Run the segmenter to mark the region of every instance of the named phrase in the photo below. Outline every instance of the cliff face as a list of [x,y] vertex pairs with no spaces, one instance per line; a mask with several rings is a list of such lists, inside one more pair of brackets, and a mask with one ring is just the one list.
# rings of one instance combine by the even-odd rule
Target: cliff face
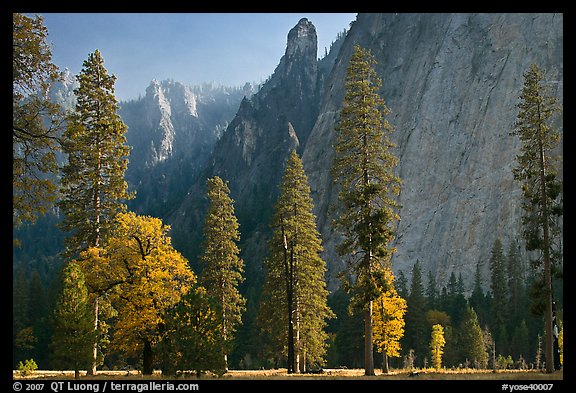
[[252,94],[252,86],[248,84],[242,88],[221,86],[209,84],[198,86],[185,86],[177,82],[167,80],[159,82],[154,80],[149,85],[144,96],[136,100],[120,103],[120,115],[129,128],[126,135],[128,145],[132,147],[126,178],[131,188],[137,192],[137,198],[130,202],[130,207],[138,212],[164,217],[180,203],[186,191],[199,171],[204,167],[219,138],[233,117],[243,97]]
[[241,228],[243,257],[247,260],[247,276],[261,276],[261,273],[253,273],[250,269],[259,270],[266,253],[265,235],[268,231],[272,208],[278,194],[277,188],[283,173],[284,163],[293,149],[302,150],[317,117],[319,98],[317,47],[317,38],[314,24],[303,18],[288,34],[286,51],[272,75],[253,97],[243,99],[237,113],[216,145],[204,172],[190,188],[184,201],[168,219],[175,229],[174,239],[175,245],[182,248],[187,255],[193,258],[199,251],[199,244],[191,244],[190,237],[199,241],[205,212],[205,184],[207,178],[217,175],[228,182]]
[[479,260],[487,274],[491,246],[498,236],[505,245],[520,238],[520,190],[511,173],[519,147],[516,138],[509,135],[517,114],[516,105],[523,85],[523,74],[532,62],[546,71],[547,82],[561,101],[563,90],[563,16],[555,14],[360,14],[346,37],[321,99],[319,114],[303,154],[303,162],[311,184],[332,288],[338,285],[335,276],[344,263],[334,250],[338,235],[333,232],[328,207],[337,200],[337,193],[329,174],[333,153],[334,129],[344,93],[343,82],[352,48],[355,42],[370,49],[378,61],[377,70],[383,82],[382,95],[392,112],[388,119],[395,128],[393,139],[397,144],[395,154],[400,159],[397,172],[404,182],[400,197],[401,217],[397,233],[394,269],[409,274],[416,260],[420,260],[424,273],[430,270],[440,285],[445,285],[451,272],[461,273],[469,287]]

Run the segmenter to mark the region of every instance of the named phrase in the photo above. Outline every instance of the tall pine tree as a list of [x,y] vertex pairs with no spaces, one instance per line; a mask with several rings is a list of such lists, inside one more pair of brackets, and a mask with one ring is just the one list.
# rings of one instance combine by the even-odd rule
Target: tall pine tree
[[[80,86],[74,90],[77,100],[75,111],[69,115],[67,126],[62,139],[62,147],[69,159],[63,170],[61,181],[61,199],[58,204],[65,215],[60,228],[70,234],[66,241],[66,253],[68,257],[75,257],[90,247],[100,247],[104,244],[116,214],[127,210],[124,201],[133,197],[128,192],[124,174],[128,164],[129,148],[126,144],[125,133],[128,129],[117,113],[118,105],[114,93],[115,75],[108,75],[101,53],[97,50],[90,54],[77,78]],[[98,327],[98,297],[102,294],[96,294],[94,306],[95,318],[95,331]],[[94,362],[89,371],[93,375],[96,371],[97,349],[95,345],[94,352]]]
[[64,369],[72,368],[75,372],[75,379],[79,378],[80,370],[90,367],[92,362],[92,349],[95,338],[92,309],[89,300],[88,291],[82,269],[76,263],[70,262],[63,271],[63,286],[54,313],[54,332],[52,344],[57,368]]
[[524,84],[520,97],[519,112],[511,134],[517,136],[521,143],[521,152],[516,158],[518,164],[513,170],[514,178],[522,183],[523,206],[524,214],[522,220],[524,228],[523,235],[526,241],[527,251],[538,251],[536,264],[541,270],[542,282],[537,301],[541,304],[545,317],[546,371],[550,373],[554,371],[553,346],[553,322],[552,275],[554,266],[559,269],[562,261],[562,249],[556,241],[561,239],[561,228],[558,222],[563,213],[563,181],[559,174],[557,151],[561,137],[560,132],[550,125],[553,116],[561,110],[557,101],[547,90],[544,80],[544,72],[533,63],[524,74]]
[[228,367],[227,358],[233,341],[236,328],[241,322],[246,301],[237,288],[244,280],[243,274],[244,262],[239,256],[240,251],[236,243],[240,240],[239,225],[234,212],[233,200],[229,196],[230,190],[220,177],[216,176],[208,180],[207,185],[208,189],[207,194],[210,201],[209,211],[205,220],[203,251],[200,259],[203,265],[200,282],[206,289],[209,297],[213,299],[215,310],[222,326],[220,350],[224,359],[225,371]]
[[426,313],[427,307],[422,280],[422,275],[419,261],[417,260],[413,267],[411,282],[410,293],[407,299],[406,326],[405,344],[404,347],[406,351],[413,349],[418,363],[423,366],[423,360],[426,356],[428,352],[427,348],[428,338],[430,334],[428,330],[426,319]]
[[312,213],[313,204],[307,179],[301,161],[296,152],[292,151],[287,163],[280,187],[280,194],[276,203],[272,226],[273,233],[269,243],[269,255],[265,262],[266,270],[266,280],[263,291],[263,302],[261,306],[261,318],[269,335],[278,346],[277,351],[287,347],[288,372],[304,372],[307,365],[322,365],[326,354],[328,337],[325,331],[327,320],[334,316],[327,304],[328,293],[325,280],[326,265],[320,256],[322,249],[320,235],[316,228],[316,216]]
[[68,255],[74,256],[90,247],[99,247],[110,228],[115,215],[127,208],[123,201],[130,199],[124,175],[127,166],[130,149],[126,144],[125,134],[127,127],[117,113],[118,105],[114,93],[115,76],[107,73],[101,53],[97,50],[84,61],[82,70],[77,77],[80,86],[74,90],[77,100],[76,110],[69,115],[67,128],[63,136],[63,149],[68,157],[68,162],[64,167],[61,182],[61,191],[62,197],[59,205],[65,215],[61,228],[71,234],[66,242]]
[[501,241],[496,238],[492,248],[490,261],[491,285],[493,302],[492,317],[492,329],[497,349],[504,355],[508,341],[508,336],[506,326],[509,302],[508,297],[508,292],[506,282],[505,270],[506,262]]
[[374,375],[372,320],[372,312],[373,302],[386,287],[383,271],[385,264],[390,261],[395,250],[390,244],[395,235],[395,224],[399,220],[398,205],[394,198],[400,193],[401,180],[392,172],[398,161],[391,151],[395,146],[389,138],[393,129],[385,117],[390,113],[379,93],[381,81],[375,70],[376,60],[369,50],[356,45],[351,56],[345,81],[345,95],[337,129],[337,138],[335,146],[335,158],[332,170],[333,177],[340,185],[339,200],[341,204],[336,224],[344,239],[338,250],[340,255],[348,257],[349,266],[348,274],[341,277],[354,279],[346,285],[351,289],[352,295],[351,303],[356,311],[362,311],[364,315],[364,335],[365,375]]

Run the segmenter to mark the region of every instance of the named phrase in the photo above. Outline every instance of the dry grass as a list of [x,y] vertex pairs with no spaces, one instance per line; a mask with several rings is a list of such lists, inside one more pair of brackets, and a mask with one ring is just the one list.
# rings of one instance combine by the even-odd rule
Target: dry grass
[[[380,380],[563,380],[563,370],[551,374],[547,374],[539,371],[525,370],[513,370],[499,371],[495,373],[490,370],[477,370],[473,369],[455,370],[443,370],[437,371],[432,369],[420,370],[416,376],[408,371],[400,370],[395,370],[387,374],[383,374],[377,370],[375,376],[368,377],[364,375],[364,369],[326,369],[320,374],[288,374],[286,368],[282,369],[262,370],[230,370],[218,379],[227,380],[371,380],[375,379]],[[97,379],[124,380],[141,379],[145,380],[154,379],[163,379],[162,375],[158,372],[151,376],[143,376],[135,371],[128,373],[124,371],[99,371],[96,376],[87,376],[84,370],[81,374],[81,379]],[[74,379],[74,371],[56,371],[38,370],[25,379]],[[179,379],[196,379],[195,374],[188,374]],[[200,379],[213,379],[219,377],[209,374],[204,376]],[[13,371],[13,379],[22,379],[17,371]]]

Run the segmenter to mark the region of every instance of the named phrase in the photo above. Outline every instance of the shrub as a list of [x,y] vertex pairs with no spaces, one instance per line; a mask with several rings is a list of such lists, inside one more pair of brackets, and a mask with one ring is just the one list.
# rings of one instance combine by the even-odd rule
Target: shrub
[[33,373],[38,367],[36,363],[33,359],[26,359],[23,364],[21,360],[17,365],[17,370],[19,371],[20,375],[24,377],[29,375]]

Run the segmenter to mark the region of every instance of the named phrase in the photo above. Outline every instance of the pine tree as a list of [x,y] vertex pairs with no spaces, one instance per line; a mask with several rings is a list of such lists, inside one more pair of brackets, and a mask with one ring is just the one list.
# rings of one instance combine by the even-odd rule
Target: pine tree
[[390,261],[395,249],[389,245],[395,235],[394,224],[399,220],[397,203],[393,198],[399,194],[401,180],[392,173],[399,160],[391,152],[395,146],[388,137],[394,129],[385,118],[390,112],[379,94],[381,81],[375,70],[376,61],[371,52],[356,45],[350,60],[345,81],[345,95],[337,129],[337,140],[335,146],[335,159],[332,170],[333,178],[340,184],[339,200],[342,204],[336,224],[344,239],[338,250],[340,255],[349,257],[349,274],[341,277],[353,277],[355,281],[346,285],[352,290],[352,304],[354,309],[364,313],[365,338],[365,375],[374,375],[372,327],[372,303],[385,288],[383,273],[384,265]]
[[522,208],[524,212],[522,220],[524,229],[523,233],[528,251],[538,251],[537,265],[542,267],[543,290],[538,294],[538,300],[543,306],[545,318],[546,371],[550,373],[554,371],[553,349],[552,302],[552,277],[554,264],[561,265],[562,251],[555,240],[561,239],[559,220],[563,213],[563,181],[560,176],[556,154],[561,137],[560,133],[550,125],[550,119],[561,110],[556,99],[550,95],[543,82],[545,73],[533,63],[524,74],[524,84],[518,106],[519,112],[511,134],[517,136],[522,144],[520,154],[516,156],[518,166],[513,169],[514,178],[521,182],[523,199]]
[[204,287],[194,286],[180,300],[174,307],[168,310],[165,320],[165,332],[161,342],[160,349],[162,356],[162,375],[177,375],[178,370],[193,370],[199,378],[204,371],[210,371],[219,375],[225,372],[225,360],[222,356],[222,323]]
[[519,359],[521,356],[525,359],[529,357],[529,333],[527,325],[525,320],[521,320],[520,324],[519,324],[514,328],[511,340],[511,354],[514,359]]
[[406,312],[406,300],[400,297],[394,288],[394,276],[389,266],[385,271],[387,278],[389,289],[384,291],[374,302],[374,306],[373,311],[374,315],[373,324],[374,342],[377,348],[383,355],[383,364],[382,368],[384,373],[389,373],[388,360],[389,357],[400,357],[400,341],[404,334],[404,327],[405,325],[404,316]]
[[320,235],[316,228],[316,218],[312,212],[313,204],[307,179],[301,161],[296,152],[292,151],[287,163],[280,187],[280,194],[276,203],[272,225],[273,233],[269,243],[269,257],[265,260],[266,280],[263,291],[263,302],[261,306],[261,320],[265,326],[265,330],[273,338],[277,351],[287,347],[289,373],[304,371],[306,366],[314,364],[323,365],[328,337],[325,331],[327,320],[334,316],[327,304],[328,293],[325,280],[326,265],[320,256],[322,249]]
[[[509,322],[509,331],[513,331],[516,326],[515,325],[525,317],[524,313],[527,308],[527,304],[525,300],[526,291],[525,282],[525,275],[517,244],[511,240],[507,255],[507,267],[506,271],[507,275],[507,288],[509,296],[508,308]],[[523,356],[527,357],[529,353],[524,353]]]
[[495,239],[492,249],[490,261],[491,285],[493,302],[492,317],[492,329],[494,333],[496,344],[500,351],[504,349],[508,339],[506,331],[506,326],[508,311],[508,307],[509,303],[505,272],[505,258],[502,245],[499,239]]
[[465,315],[460,327],[460,337],[459,344],[461,345],[464,357],[478,368],[485,368],[488,360],[488,354],[484,342],[484,335],[478,321],[477,315],[473,308],[468,307]]
[[475,275],[472,293],[469,299],[468,304],[472,307],[477,311],[478,317],[481,323],[487,323],[488,313],[486,309],[486,300],[484,292],[482,288],[481,277],[481,261],[478,261],[476,266]]
[[124,135],[127,129],[117,113],[118,106],[114,93],[115,76],[109,75],[104,67],[104,60],[97,49],[84,61],[82,71],[77,77],[80,86],[74,90],[77,100],[76,110],[68,117],[68,125],[63,137],[63,148],[68,157],[68,163],[64,166],[61,184],[62,199],[58,204],[65,214],[61,228],[72,233],[66,242],[68,255],[73,256],[90,247],[99,247],[117,212],[125,211],[126,207],[121,201],[132,197],[127,191],[127,184],[124,179],[124,173],[127,167],[130,148],[125,145],[126,139]]
[[427,303],[429,308],[433,309],[437,307],[438,303],[438,297],[439,295],[435,276],[432,273],[429,269],[428,274],[428,283],[426,289]]
[[71,368],[75,370],[75,379],[79,379],[79,370],[90,367],[92,360],[92,347],[95,340],[92,309],[89,300],[84,274],[78,264],[70,262],[63,271],[63,285],[54,314],[54,332],[52,345],[54,351],[55,361],[61,369]]
[[214,301],[215,309],[222,326],[222,338],[220,350],[224,360],[224,367],[227,371],[227,356],[231,348],[237,326],[241,323],[246,301],[237,288],[244,280],[243,276],[244,262],[239,256],[240,251],[236,243],[240,240],[239,225],[234,212],[233,201],[229,196],[230,190],[220,177],[216,176],[208,180],[207,185],[208,189],[207,194],[210,201],[209,211],[205,220],[203,251],[200,259],[203,265],[203,269],[199,281],[206,289],[209,295]]
[[[74,90],[77,100],[75,111],[69,115],[66,129],[62,139],[62,147],[68,158],[68,162],[62,170],[61,191],[62,197],[58,204],[65,215],[60,228],[71,234],[66,240],[66,253],[68,257],[74,257],[91,247],[103,246],[116,214],[126,210],[126,205],[121,201],[130,199],[132,195],[127,192],[127,184],[123,177],[128,163],[129,147],[125,145],[126,139],[124,135],[127,129],[117,113],[118,106],[114,93],[115,76],[107,74],[101,53],[97,50],[90,54],[77,78],[80,86]],[[100,294],[96,294],[94,306],[95,316],[95,330],[98,330],[98,298]],[[89,372],[95,375],[97,351],[95,346],[94,351],[94,363]]]
[[59,150],[58,141],[62,128],[63,114],[59,105],[52,103],[48,97],[49,87],[55,82],[61,79],[57,66],[52,63],[52,55],[50,47],[46,41],[48,30],[43,24],[42,16],[31,18],[19,13],[13,13],[13,162],[13,222],[18,225],[23,221],[34,222],[38,215],[46,212],[56,198],[56,186],[53,179],[58,170],[55,152]]
[[404,276],[404,272],[400,270],[397,277],[396,276],[394,284],[400,297],[407,299],[409,295],[408,286],[408,282],[405,275]]
[[430,345],[431,353],[431,357],[433,366],[438,370],[441,368],[442,362],[443,349],[446,342],[444,336],[444,330],[441,324],[436,324],[432,326],[432,333]]
[[422,276],[419,259],[413,266],[411,280],[410,293],[407,299],[406,326],[405,342],[404,349],[414,349],[415,355],[419,362],[423,360],[427,352],[426,347],[427,335],[428,337],[426,322],[426,313],[427,307],[422,280]]

